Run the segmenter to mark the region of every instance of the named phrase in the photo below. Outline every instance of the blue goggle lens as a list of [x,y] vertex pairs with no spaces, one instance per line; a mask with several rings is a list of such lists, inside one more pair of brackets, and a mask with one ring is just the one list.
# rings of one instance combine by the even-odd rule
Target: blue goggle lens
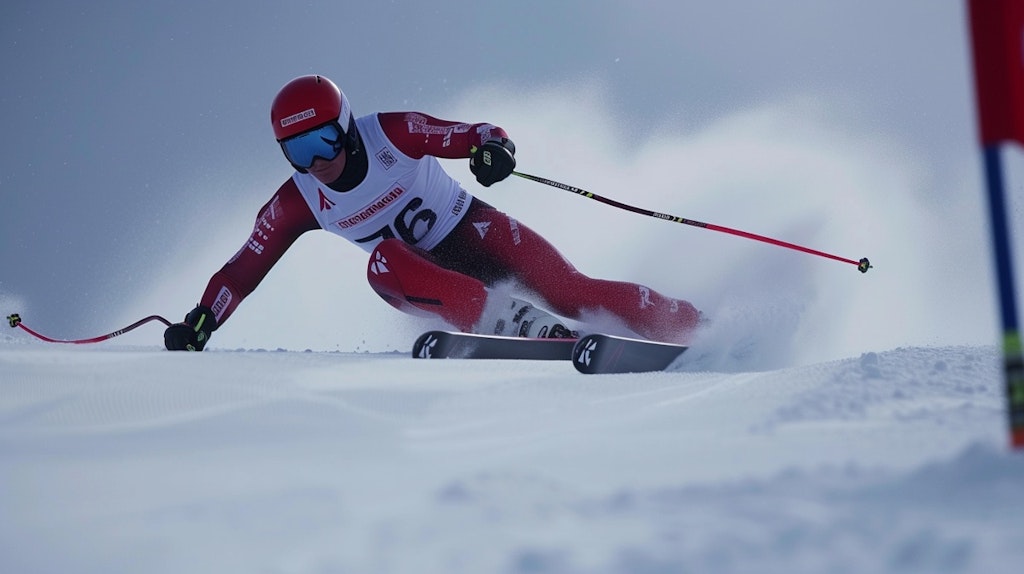
[[309,169],[317,157],[330,161],[336,158],[344,148],[344,133],[336,122],[320,127],[279,142],[286,157],[295,168]]

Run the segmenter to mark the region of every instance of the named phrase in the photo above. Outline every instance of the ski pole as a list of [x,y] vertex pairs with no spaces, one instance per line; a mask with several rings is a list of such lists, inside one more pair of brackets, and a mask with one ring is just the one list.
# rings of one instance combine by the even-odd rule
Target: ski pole
[[41,340],[52,343],[81,344],[98,343],[121,335],[152,321],[158,321],[162,323],[166,326],[171,326],[171,323],[166,319],[157,315],[152,315],[144,318],[126,327],[110,333],[92,338],[71,340],[54,339],[40,334],[26,326],[22,322],[20,315],[16,314],[12,314],[7,317],[10,327],[13,328],[18,327],[35,337]]
[[630,205],[586,191],[580,188],[541,177],[520,172],[512,171],[513,175],[577,194],[623,210],[660,219],[721,232],[759,241],[850,264],[855,265],[860,272],[865,273],[872,267],[867,257],[858,260],[853,260],[791,243],[735,229],[658,212]]

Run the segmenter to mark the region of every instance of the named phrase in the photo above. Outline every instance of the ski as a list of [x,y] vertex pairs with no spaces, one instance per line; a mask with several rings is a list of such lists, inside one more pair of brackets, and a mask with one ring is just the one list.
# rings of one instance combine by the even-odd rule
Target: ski
[[412,354],[413,358],[437,359],[442,358],[486,359],[555,360],[571,360],[576,339],[525,338],[475,334],[446,331],[428,331],[419,336],[413,345]]
[[582,337],[575,344],[572,356],[572,363],[578,371],[585,374],[639,373],[664,370],[689,347],[687,346],[599,334],[590,334]]
[[577,339],[526,338],[475,334],[437,330],[425,332],[418,337],[413,346],[412,353],[413,358],[428,359],[443,359],[571,360],[578,372],[589,374],[640,373],[664,370],[689,347],[680,345],[600,334],[590,334]]

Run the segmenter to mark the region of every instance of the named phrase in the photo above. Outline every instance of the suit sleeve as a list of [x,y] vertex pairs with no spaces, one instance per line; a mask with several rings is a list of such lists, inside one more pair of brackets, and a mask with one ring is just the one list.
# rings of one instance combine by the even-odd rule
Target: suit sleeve
[[218,326],[222,325],[247,295],[251,294],[298,237],[307,231],[320,227],[292,179],[288,179],[279,189],[273,198],[261,208],[250,236],[238,252],[218,271],[211,278],[199,304],[211,307],[218,322]]
[[378,114],[378,119],[387,137],[401,151],[407,155],[417,159],[427,156],[450,159],[469,158],[475,148],[492,139],[508,138],[507,133],[500,127],[487,123],[468,124],[444,120],[416,112],[389,112]]

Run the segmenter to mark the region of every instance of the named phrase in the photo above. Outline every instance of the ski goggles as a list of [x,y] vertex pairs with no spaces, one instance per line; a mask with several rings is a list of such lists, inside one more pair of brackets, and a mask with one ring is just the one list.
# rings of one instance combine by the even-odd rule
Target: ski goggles
[[345,133],[337,122],[332,122],[319,127],[281,141],[280,145],[285,156],[294,167],[301,170],[308,170],[318,157],[328,161],[335,159],[344,148]]

